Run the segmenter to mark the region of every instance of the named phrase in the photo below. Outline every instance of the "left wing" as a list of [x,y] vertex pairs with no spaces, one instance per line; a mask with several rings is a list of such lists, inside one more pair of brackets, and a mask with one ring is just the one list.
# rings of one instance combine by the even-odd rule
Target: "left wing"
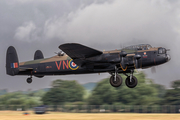
[[85,58],[83,59],[87,58],[102,54],[104,52],[99,51],[89,47],[76,43],[66,43],[68,44],[63,44],[58,47],[63,51],[70,57],[73,59],[81,59]]

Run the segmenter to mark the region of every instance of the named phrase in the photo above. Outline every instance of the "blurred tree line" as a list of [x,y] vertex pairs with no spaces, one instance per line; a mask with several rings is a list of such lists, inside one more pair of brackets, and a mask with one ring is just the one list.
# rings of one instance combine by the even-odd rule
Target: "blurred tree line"
[[[0,96],[0,105],[43,105],[41,104],[48,105],[60,105],[65,104],[72,105],[70,104],[80,105],[84,104],[95,105],[180,105],[180,80],[173,81],[171,87],[173,88],[169,89],[165,89],[165,87],[161,85],[157,84],[154,83],[153,80],[149,79],[146,78],[144,73],[140,72],[135,74],[138,80],[138,85],[134,88],[129,88],[125,85],[124,81],[123,83],[120,87],[116,88],[112,87],[109,82],[109,78],[104,79],[97,83],[96,87],[91,91],[87,91],[84,87],[77,82],[76,81],[72,81],[56,80],[52,82],[52,86],[49,91],[40,90],[35,92],[31,91],[27,92],[17,92],[9,93]],[[125,80],[125,76],[122,76],[124,80]]]
[[[147,79],[145,78],[145,74],[141,72],[141,73],[134,75],[137,77],[138,81],[138,85],[134,88],[129,88],[123,83],[121,87],[115,88],[110,86],[109,83],[108,79],[105,79],[98,83],[96,87],[92,92],[92,94],[89,98],[87,103],[95,105],[104,104],[125,105],[153,105],[162,104],[163,98],[166,92],[165,88],[161,85],[154,84],[152,80],[151,79]],[[123,76],[124,81],[125,80],[125,76]]]
[[36,91],[32,92],[33,91],[24,92],[20,91],[16,92],[8,93],[0,96],[0,105],[19,105],[23,106],[21,105],[25,106],[29,105],[29,106],[33,105],[31,106],[43,104],[43,101],[42,103],[41,98],[44,96],[45,92],[46,91],[41,90],[37,90],[39,91],[34,92]]

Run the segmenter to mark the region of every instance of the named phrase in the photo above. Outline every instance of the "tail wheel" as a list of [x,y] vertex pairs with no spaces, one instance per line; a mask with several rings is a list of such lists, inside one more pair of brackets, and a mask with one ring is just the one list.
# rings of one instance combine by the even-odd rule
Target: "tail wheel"
[[136,77],[134,76],[133,75],[130,81],[130,77],[129,75],[126,79],[125,84],[126,82],[127,87],[132,88],[136,87],[136,86],[138,82]]
[[116,75],[116,78],[115,75],[112,75],[110,78],[110,83],[113,87],[117,87],[121,86],[122,82],[122,77],[120,75]]
[[27,78],[27,83],[30,83],[28,84],[32,83],[32,78]]

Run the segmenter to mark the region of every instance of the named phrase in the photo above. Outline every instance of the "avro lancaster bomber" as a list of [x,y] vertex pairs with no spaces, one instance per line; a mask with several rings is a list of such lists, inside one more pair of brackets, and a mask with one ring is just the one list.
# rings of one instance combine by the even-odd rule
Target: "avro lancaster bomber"
[[119,74],[119,72],[127,76],[125,81],[126,85],[130,88],[134,88],[138,82],[137,78],[133,74],[135,69],[143,69],[159,65],[167,62],[170,60],[170,56],[167,53],[168,50],[162,47],[153,47],[148,44],[143,44],[126,47],[120,50],[106,51],[101,51],[76,43],[67,43],[59,46],[62,51],[55,56],[50,58],[45,58],[40,50],[37,50],[34,55],[34,60],[25,62],[19,62],[17,54],[15,49],[12,45],[7,49],[6,62],[6,73],[11,76],[20,75],[27,75],[31,77],[27,78],[27,83],[32,83],[32,76],[41,78],[47,75],[60,75],[77,74],[100,73],[107,72],[111,75],[110,80],[110,84],[114,87],[119,87],[122,83],[122,78]]

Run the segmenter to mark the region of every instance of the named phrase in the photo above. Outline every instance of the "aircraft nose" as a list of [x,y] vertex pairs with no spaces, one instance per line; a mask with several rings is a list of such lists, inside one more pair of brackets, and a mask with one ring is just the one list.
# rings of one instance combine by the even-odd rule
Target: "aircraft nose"
[[169,54],[168,53],[166,57],[167,61],[167,62],[171,60],[171,58]]

